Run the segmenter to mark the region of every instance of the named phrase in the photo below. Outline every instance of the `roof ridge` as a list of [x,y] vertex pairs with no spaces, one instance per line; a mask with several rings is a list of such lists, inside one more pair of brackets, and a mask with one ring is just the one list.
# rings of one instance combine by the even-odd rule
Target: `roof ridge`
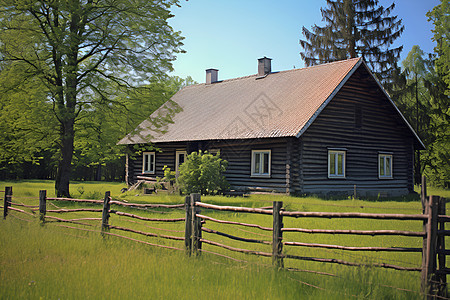
[[280,71],[276,73],[282,73],[286,72],[297,71],[301,70],[310,69],[314,68],[327,66],[340,63],[348,62],[354,60],[360,61],[358,60],[362,59],[362,57],[359,57],[355,58],[351,58],[343,60],[339,60],[327,63],[320,64],[306,67]]
[[[320,64],[301,68],[296,68],[287,70],[277,71],[273,72],[268,75],[273,74],[292,72],[320,67],[323,67],[335,64],[347,62],[353,60],[358,60],[358,61],[362,59],[362,57],[358,57],[356,58],[351,58],[343,60],[339,60],[327,63]],[[227,79],[221,80],[214,83],[208,84],[204,83],[200,83],[188,86],[183,87],[183,89],[188,88],[200,86],[212,86],[215,84],[226,82],[230,82],[249,78],[258,76],[258,74],[254,74],[250,75],[243,76]]]

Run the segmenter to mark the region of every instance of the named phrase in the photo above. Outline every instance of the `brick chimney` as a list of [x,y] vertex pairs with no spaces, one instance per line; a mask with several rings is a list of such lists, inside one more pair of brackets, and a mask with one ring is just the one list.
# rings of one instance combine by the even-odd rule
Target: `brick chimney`
[[265,57],[258,59],[258,76],[261,77],[271,73],[271,61],[272,59]]
[[207,69],[206,72],[206,84],[209,84],[214,83],[218,81],[218,70],[216,69]]

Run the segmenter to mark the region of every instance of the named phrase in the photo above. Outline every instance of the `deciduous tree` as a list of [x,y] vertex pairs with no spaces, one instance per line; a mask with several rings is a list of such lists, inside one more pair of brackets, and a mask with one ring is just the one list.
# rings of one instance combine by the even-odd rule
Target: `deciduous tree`
[[433,39],[437,44],[435,48],[435,52],[437,55],[435,62],[437,71],[443,79],[447,86],[445,91],[446,95],[450,96],[450,3],[445,0],[441,0],[441,3],[428,12],[427,15],[429,21],[433,22],[434,27],[433,32],[434,34]]
[[20,0],[0,0],[0,50],[3,70],[24,69],[22,81],[39,79],[46,95],[45,102],[51,104],[51,109],[58,123],[58,141],[60,156],[56,177],[55,188],[58,196],[69,196],[69,184],[74,147],[75,125],[82,112],[94,102],[101,106],[110,106],[114,98],[114,90],[121,88],[130,88],[157,80],[173,68],[171,64],[182,45],[182,37],[168,25],[167,20],[172,16],[169,9],[178,0],[107,0],[103,1],[83,0],[54,0],[50,1]]

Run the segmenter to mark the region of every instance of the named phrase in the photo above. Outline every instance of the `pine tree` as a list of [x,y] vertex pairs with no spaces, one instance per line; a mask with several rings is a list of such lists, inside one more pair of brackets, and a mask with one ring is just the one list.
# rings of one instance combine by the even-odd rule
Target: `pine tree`
[[393,4],[386,8],[380,5],[378,0],[327,0],[327,8],[321,8],[322,19],[326,24],[322,27],[314,24],[311,31],[303,27],[304,40],[300,40],[300,44],[304,50],[300,54],[306,65],[309,66],[356,57],[363,57],[380,81],[389,91],[392,73],[397,71],[397,64],[402,47],[390,48],[394,41],[400,36],[404,29],[401,19],[390,15],[396,4]]

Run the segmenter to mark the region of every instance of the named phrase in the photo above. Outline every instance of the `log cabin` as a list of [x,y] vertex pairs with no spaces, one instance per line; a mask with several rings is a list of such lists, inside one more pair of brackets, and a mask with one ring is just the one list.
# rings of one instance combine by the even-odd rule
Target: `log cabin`
[[258,74],[226,80],[218,80],[218,69],[206,69],[206,83],[183,87],[166,103],[118,143],[130,146],[136,145],[154,145],[154,150],[145,151],[127,160],[127,178],[129,183],[137,182],[138,176],[162,177],[165,165],[176,171],[189,153],[200,150],[212,153],[220,152],[220,156],[229,162],[225,175],[232,189],[246,192],[259,191],[295,194],[346,195],[373,195],[398,196],[413,192],[414,152],[425,148],[423,143],[361,58],[356,58],[304,68],[275,72],[271,71],[271,58],[258,58]]

